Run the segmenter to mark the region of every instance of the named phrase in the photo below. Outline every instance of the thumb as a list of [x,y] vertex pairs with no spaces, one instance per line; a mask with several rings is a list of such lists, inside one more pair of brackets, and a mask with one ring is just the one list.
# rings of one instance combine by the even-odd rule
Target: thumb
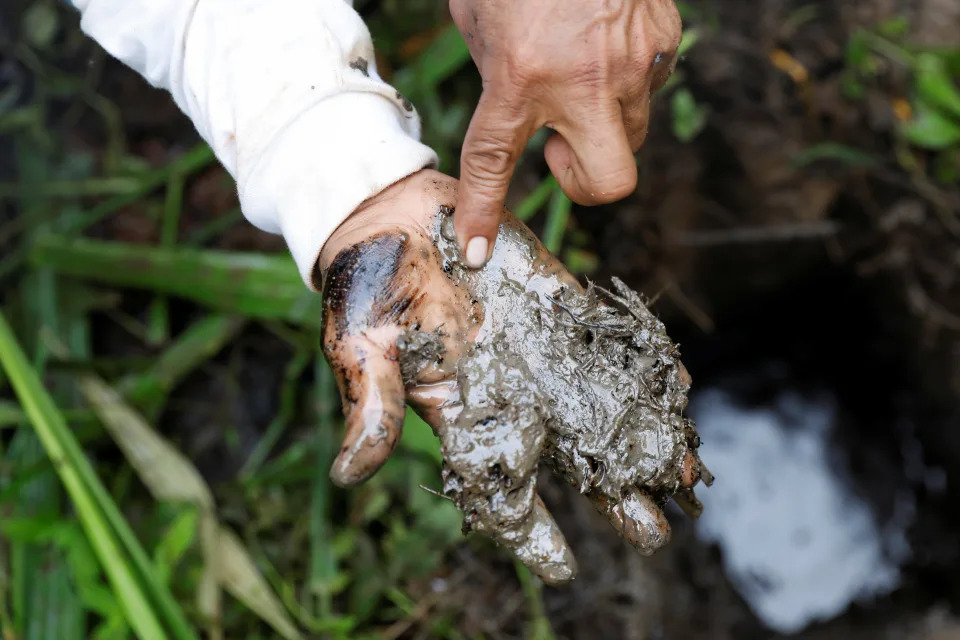
[[400,267],[406,253],[408,237],[403,233],[381,233],[341,251],[326,269],[323,278],[323,330],[324,353],[334,372],[340,390],[346,423],[346,432],[341,449],[330,472],[331,478],[338,486],[350,486],[366,480],[384,463],[398,442],[405,414],[405,391],[396,350],[396,339],[401,331],[395,314],[410,305],[408,297],[404,303],[403,288],[399,282]]
[[462,152],[458,202],[454,216],[454,223],[460,249],[469,268],[480,268],[486,263],[496,239],[507,190],[517,161],[532,132],[531,120],[524,108],[502,99],[489,92],[483,92],[467,132]]
[[334,344],[328,344],[327,355],[334,370],[341,393],[346,421],[346,430],[340,451],[331,468],[330,477],[337,486],[349,487],[368,479],[385,463],[399,440],[405,415],[405,391],[399,364],[395,356],[365,335],[357,336],[344,336]]

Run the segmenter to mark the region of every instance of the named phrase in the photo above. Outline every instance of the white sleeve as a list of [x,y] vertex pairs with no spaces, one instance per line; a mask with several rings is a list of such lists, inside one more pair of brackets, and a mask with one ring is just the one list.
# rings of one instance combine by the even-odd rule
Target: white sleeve
[[332,232],[360,203],[402,178],[437,162],[433,151],[419,142],[420,120],[411,104],[377,75],[370,34],[349,0],[72,0],[82,13],[81,27],[110,53],[142,74],[152,85],[167,89],[237,182],[241,206],[246,217],[260,229],[284,235],[307,287],[320,249]]

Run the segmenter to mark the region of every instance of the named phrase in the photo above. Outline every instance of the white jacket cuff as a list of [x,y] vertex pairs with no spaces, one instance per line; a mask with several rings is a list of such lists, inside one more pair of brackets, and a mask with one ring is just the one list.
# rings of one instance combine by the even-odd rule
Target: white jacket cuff
[[311,276],[316,259],[327,238],[360,203],[402,178],[436,162],[436,154],[419,142],[420,124],[412,105],[378,76],[370,34],[348,0],[72,0],[82,14],[81,27],[108,51],[141,73],[154,85],[167,89],[238,183],[241,207],[248,220],[262,229],[284,235],[306,285],[312,288]]
[[394,103],[375,93],[346,93],[329,98],[315,105],[280,134],[239,183],[239,192],[242,209],[250,222],[267,231],[282,233],[305,283],[314,289],[312,273],[320,251],[332,232],[364,201],[396,182],[426,167],[437,164],[434,152],[406,132],[404,119],[417,118],[412,109],[400,114]]

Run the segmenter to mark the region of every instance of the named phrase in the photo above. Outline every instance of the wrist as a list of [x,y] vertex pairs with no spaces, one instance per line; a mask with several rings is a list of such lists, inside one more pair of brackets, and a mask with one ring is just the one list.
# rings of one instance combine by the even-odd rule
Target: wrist
[[340,224],[364,202],[390,185],[436,162],[436,155],[407,129],[408,119],[378,94],[344,94],[323,101],[301,116],[278,136],[258,156],[250,156],[250,139],[238,138],[240,165],[238,184],[241,206],[248,219],[263,230],[282,233],[307,287],[315,288],[313,273],[321,248]]
[[441,205],[453,205],[456,200],[456,180],[433,169],[422,169],[394,183],[362,203],[332,232],[320,251],[316,266],[318,272],[323,272],[340,252],[372,236],[385,231],[403,231],[429,234],[429,221]]

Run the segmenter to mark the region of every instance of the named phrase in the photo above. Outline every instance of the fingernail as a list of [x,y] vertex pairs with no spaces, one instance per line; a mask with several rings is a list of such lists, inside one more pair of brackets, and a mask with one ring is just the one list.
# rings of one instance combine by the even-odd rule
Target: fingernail
[[488,241],[485,237],[479,236],[475,236],[469,240],[466,247],[465,258],[467,264],[470,268],[477,269],[483,267],[487,260]]

